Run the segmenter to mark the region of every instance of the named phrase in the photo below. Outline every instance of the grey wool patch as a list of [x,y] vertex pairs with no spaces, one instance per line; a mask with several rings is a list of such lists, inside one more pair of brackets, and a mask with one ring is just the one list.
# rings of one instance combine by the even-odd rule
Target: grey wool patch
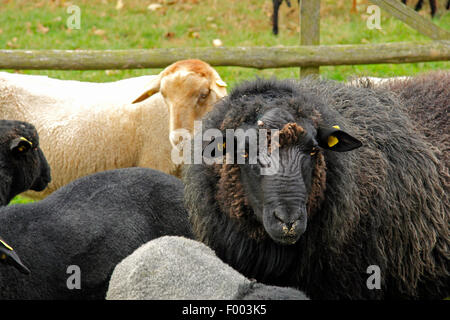
[[186,238],[169,236],[156,239],[145,244],[139,248],[131,255],[122,261],[115,269],[111,278],[107,299],[111,300],[146,299],[197,299],[201,300],[212,299],[232,299],[238,291],[239,285],[251,283],[250,281],[219,259],[210,248],[198,242]]
[[116,266],[111,278],[106,298],[108,300],[230,300],[308,300],[304,293],[294,289],[266,285],[251,281],[219,259],[211,249],[202,243],[182,237],[174,236],[165,236],[151,241],[142,246]]

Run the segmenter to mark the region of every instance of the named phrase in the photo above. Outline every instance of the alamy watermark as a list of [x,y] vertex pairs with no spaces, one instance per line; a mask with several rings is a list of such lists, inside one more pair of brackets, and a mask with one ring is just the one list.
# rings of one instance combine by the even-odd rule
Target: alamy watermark
[[367,288],[370,290],[379,289],[377,290],[381,289],[381,270],[379,266],[377,265],[369,265],[365,273],[370,274],[366,282]]
[[[209,165],[216,164],[260,164],[260,175],[273,175],[277,173],[279,168],[279,140],[278,129],[257,129],[253,128],[245,129],[226,129],[224,135],[221,130],[214,128],[208,129],[203,132],[202,127],[202,121],[194,121],[194,132],[196,133],[193,138],[188,130],[184,129],[176,129],[177,136],[180,140],[175,147],[172,148],[171,157],[173,163],[178,165],[183,164],[205,164]],[[270,139],[270,147],[268,144],[268,139]]]
[[[366,281],[366,285],[369,290],[381,290],[381,268],[377,265],[371,265],[366,268],[366,273],[370,275]],[[81,290],[81,268],[77,265],[71,265],[67,267],[66,273],[70,275],[67,279],[66,285],[69,290]]]
[[68,7],[66,12],[70,15],[67,19],[66,21],[66,25],[68,29],[77,29],[77,30],[81,29],[81,8],[75,5],[72,5]]
[[376,5],[369,5],[367,9],[367,14],[368,12],[369,16],[366,23],[367,28],[371,30],[376,29],[380,30],[381,29],[381,12],[380,8]]
[[75,265],[71,265],[67,267],[66,273],[70,275],[67,279],[66,284],[66,285],[69,290],[73,290],[75,289],[80,290],[81,288],[81,270],[79,266]]

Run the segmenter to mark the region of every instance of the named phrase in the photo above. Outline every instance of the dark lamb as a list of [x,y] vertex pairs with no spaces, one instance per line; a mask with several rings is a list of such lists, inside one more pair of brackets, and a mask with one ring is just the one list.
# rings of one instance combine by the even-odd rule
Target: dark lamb
[[33,125],[26,122],[9,120],[0,120],[0,206],[6,205],[17,195],[27,190],[41,191],[45,189],[51,179],[49,166],[39,146],[39,138],[36,130]]
[[[5,206],[17,195],[29,189],[37,191],[42,191],[47,186],[51,179],[49,166],[39,146],[39,138],[35,127],[29,123],[20,121],[6,120],[0,120],[0,206]],[[29,274],[29,270],[22,262],[18,255],[10,245],[0,238],[0,263],[13,266],[21,272],[25,274]]]
[[[0,209],[0,235],[17,250],[23,262],[31,271],[31,275],[24,275],[12,268],[1,268],[0,273],[0,299],[104,299],[107,291],[109,280],[115,266],[144,243],[164,235],[178,235],[192,238],[186,211],[183,206],[183,183],[178,179],[155,170],[143,168],[127,168],[102,172],[79,179],[67,185],[41,201],[25,205],[14,205]],[[66,283],[76,284],[76,280],[68,279],[74,274],[70,266],[76,266],[81,273],[80,289],[74,288]]]
[[[398,98],[386,91],[360,87],[352,87],[329,81],[297,81],[258,80],[239,85],[203,119],[203,130],[218,128],[224,135],[226,129],[279,129],[279,170],[273,175],[261,175],[261,167],[267,165],[272,146],[259,152],[257,164],[249,164],[248,145],[240,156],[245,159],[245,164],[192,164],[184,167],[185,201],[196,238],[212,248],[221,259],[246,276],[267,284],[294,287],[303,291],[313,299],[441,299],[450,295],[449,249],[450,245],[449,220],[448,163],[439,163],[442,152],[431,136],[425,136],[415,121],[410,118],[407,108]],[[369,287],[371,274],[369,266],[379,266],[379,287]],[[228,140],[223,149],[231,160],[236,160]],[[209,154],[219,160],[220,153]]]

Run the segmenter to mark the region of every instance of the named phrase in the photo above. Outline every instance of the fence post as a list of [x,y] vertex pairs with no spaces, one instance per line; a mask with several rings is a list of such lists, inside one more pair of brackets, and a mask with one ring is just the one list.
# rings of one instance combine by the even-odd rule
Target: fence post
[[[300,0],[300,45],[320,45],[320,0]],[[300,77],[303,78],[309,75],[319,75],[319,66],[312,66],[308,67],[300,67]]]

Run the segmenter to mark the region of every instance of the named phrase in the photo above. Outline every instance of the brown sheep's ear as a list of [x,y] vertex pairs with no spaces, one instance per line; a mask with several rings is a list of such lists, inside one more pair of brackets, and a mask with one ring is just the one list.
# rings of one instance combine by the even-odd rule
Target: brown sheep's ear
[[353,137],[344,131],[340,130],[339,126],[334,126],[331,128],[324,128],[322,127],[318,129],[318,138],[319,146],[325,149],[340,152],[344,152],[353,150],[362,146],[362,142]]
[[11,150],[13,154],[23,154],[30,150],[31,149],[33,145],[30,141],[23,137],[19,137],[12,140],[10,144],[10,150]]
[[148,86],[145,92],[143,93],[136,99],[132,102],[134,104],[145,100],[158,92],[159,92],[160,88],[161,77],[160,75],[156,77],[155,78],[155,79],[151,81],[151,82]]
[[226,90],[227,85],[221,78],[218,73],[214,70],[214,79],[210,86],[210,89],[214,91],[219,98],[221,98],[227,95],[227,88]]

